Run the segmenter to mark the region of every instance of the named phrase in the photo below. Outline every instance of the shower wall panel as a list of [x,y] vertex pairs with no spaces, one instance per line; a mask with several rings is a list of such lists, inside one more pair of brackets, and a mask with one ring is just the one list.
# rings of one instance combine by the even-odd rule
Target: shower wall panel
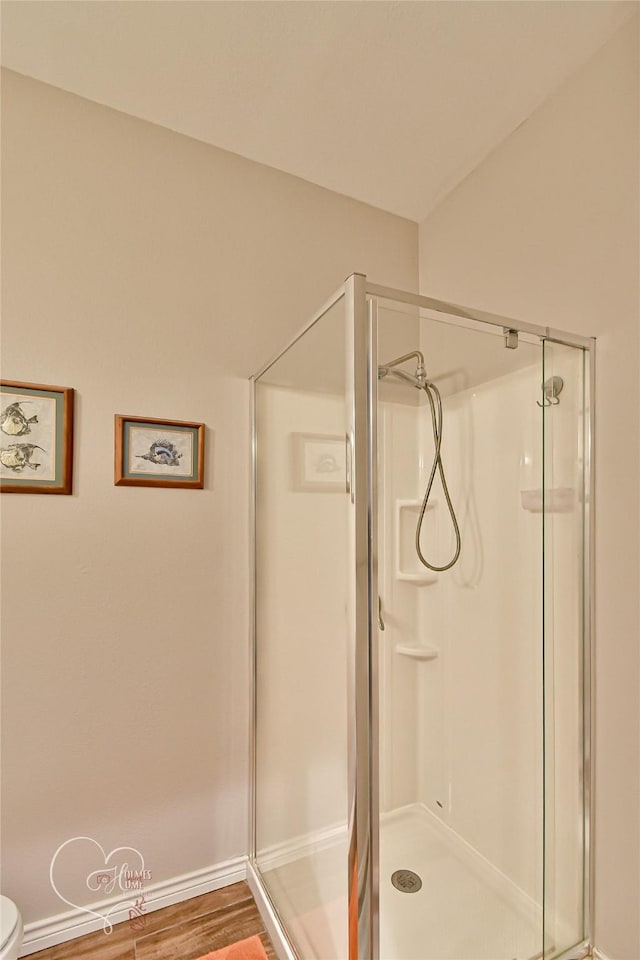
[[[540,489],[542,474],[541,416],[538,407],[540,370],[536,365],[444,398],[443,456],[449,487],[460,525],[462,548],[459,562],[420,593],[420,631],[441,652],[438,659],[421,667],[421,735],[426,745],[420,759],[420,799],[459,836],[540,906],[542,893],[543,715],[541,638],[542,632],[542,518],[522,509],[521,490],[534,484]],[[435,558],[451,555],[453,543],[451,523],[438,486],[433,539],[423,538],[424,548]],[[423,408],[421,437],[424,463],[431,464],[434,451],[427,410]]]
[[[553,343],[546,348],[544,377],[562,376],[564,385],[560,403],[544,410],[545,439],[539,402],[542,372],[538,363],[456,392],[453,381],[444,400],[445,428],[442,452],[450,491],[460,525],[463,544],[459,564],[426,583],[398,578],[398,524],[410,525],[408,540],[412,543],[417,515],[402,517],[397,504],[421,501],[434,450],[428,407],[381,401],[379,416],[379,497],[380,589],[385,630],[381,635],[380,698],[381,811],[384,815],[418,802],[459,840],[506,878],[504,889],[542,924],[544,882],[546,945],[551,954],[581,940],[583,927],[583,813],[582,578],[583,521],[580,494],[584,469],[583,352]],[[436,482],[433,511],[429,511],[420,542],[431,558],[447,558],[453,551],[453,532],[440,487]],[[438,651],[434,658],[414,658],[397,652],[412,645]],[[543,473],[547,513],[543,528]]]
[[379,413],[378,485],[379,533],[379,580],[380,606],[384,630],[380,634],[380,743],[381,813],[416,802],[419,797],[418,787],[421,751],[415,720],[419,706],[419,675],[412,660],[398,652],[398,648],[413,643],[418,632],[418,591],[412,582],[398,579],[398,561],[395,531],[400,511],[399,504],[417,501],[419,494],[419,464],[416,455],[419,439],[421,409],[414,404],[385,401],[381,403]]

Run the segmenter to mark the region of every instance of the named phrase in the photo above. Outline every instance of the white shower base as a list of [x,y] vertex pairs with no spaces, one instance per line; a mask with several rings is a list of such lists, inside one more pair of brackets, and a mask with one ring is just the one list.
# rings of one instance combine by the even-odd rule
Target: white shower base
[[[380,914],[381,960],[530,960],[541,955],[541,909],[516,886],[419,803],[384,815],[381,825],[380,848]],[[347,928],[346,897],[346,846],[343,829],[339,840],[334,832],[304,843],[304,854],[299,846],[260,857],[261,871],[279,913],[303,960],[346,960]],[[398,869],[410,869],[422,878],[422,887],[417,893],[402,893],[391,886],[391,874]]]
[[[424,807],[417,804],[392,813],[382,821],[380,843],[380,877],[381,957],[385,960],[528,960],[541,954],[542,917],[540,908],[515,885]],[[422,878],[422,887],[417,893],[401,893],[391,885],[391,874],[398,869],[410,869]]]

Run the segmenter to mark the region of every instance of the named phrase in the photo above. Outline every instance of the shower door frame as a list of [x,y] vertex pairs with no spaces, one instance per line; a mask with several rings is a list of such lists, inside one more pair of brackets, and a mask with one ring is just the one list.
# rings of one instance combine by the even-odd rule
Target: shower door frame
[[256,642],[256,437],[255,390],[257,379],[344,297],[347,341],[351,351],[347,369],[347,394],[351,399],[351,425],[348,441],[351,457],[349,484],[353,512],[355,555],[354,635],[348,638],[348,673],[352,687],[348,705],[348,868],[349,960],[379,960],[378,802],[378,759],[379,755],[377,639],[378,557],[377,548],[377,308],[379,299],[446,315],[446,323],[486,331],[486,325],[501,327],[504,333],[519,332],[553,343],[582,349],[589,364],[584,386],[589,399],[589,415],[584,424],[583,515],[582,703],[584,827],[584,939],[556,960],[581,960],[591,954],[593,948],[594,892],[594,741],[595,518],[594,514],[595,474],[594,440],[595,420],[595,339],[544,326],[537,325],[369,282],[364,274],[354,273],[276,355],[251,377],[251,481],[250,504],[251,536],[251,586],[250,649],[252,686],[250,742],[250,808],[247,880],[280,960],[298,960],[298,955],[280,918],[256,863]]

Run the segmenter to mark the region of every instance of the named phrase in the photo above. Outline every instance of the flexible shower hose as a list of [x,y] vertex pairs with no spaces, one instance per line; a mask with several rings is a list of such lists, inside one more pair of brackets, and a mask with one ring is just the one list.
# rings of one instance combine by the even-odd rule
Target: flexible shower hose
[[[461,548],[461,536],[456,516],[449,493],[441,457],[442,429],[443,429],[442,400],[437,387],[431,381],[426,381],[422,387],[428,396],[431,412],[435,450],[434,458],[429,478],[422,503],[416,530],[416,549],[418,557],[423,565],[434,572],[441,572],[450,569],[458,560]],[[454,556],[448,563],[440,566],[430,563],[423,555],[420,544],[420,540],[423,521],[431,493],[436,471],[439,471],[445,498],[454,529],[456,544]]]

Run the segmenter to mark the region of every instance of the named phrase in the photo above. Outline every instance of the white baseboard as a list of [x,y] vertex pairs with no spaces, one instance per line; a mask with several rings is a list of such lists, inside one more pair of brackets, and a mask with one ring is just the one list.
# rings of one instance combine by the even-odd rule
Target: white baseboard
[[[177,877],[144,886],[145,909],[147,913],[200,895],[245,879],[247,875],[247,857],[239,857]],[[102,918],[89,915],[85,910],[79,908],[41,920],[25,924],[23,942],[20,958],[36,952],[104,928]],[[123,899],[121,895],[87,905],[88,909],[101,913],[111,908],[110,919],[113,924],[129,919],[128,908],[116,909]]]
[[603,953],[596,948],[593,948],[593,960],[612,960],[608,957]]
[[348,838],[347,825],[343,823],[337,823],[272,845],[258,852],[260,871],[267,872],[296,860],[308,857],[323,850],[342,842],[346,843]]

